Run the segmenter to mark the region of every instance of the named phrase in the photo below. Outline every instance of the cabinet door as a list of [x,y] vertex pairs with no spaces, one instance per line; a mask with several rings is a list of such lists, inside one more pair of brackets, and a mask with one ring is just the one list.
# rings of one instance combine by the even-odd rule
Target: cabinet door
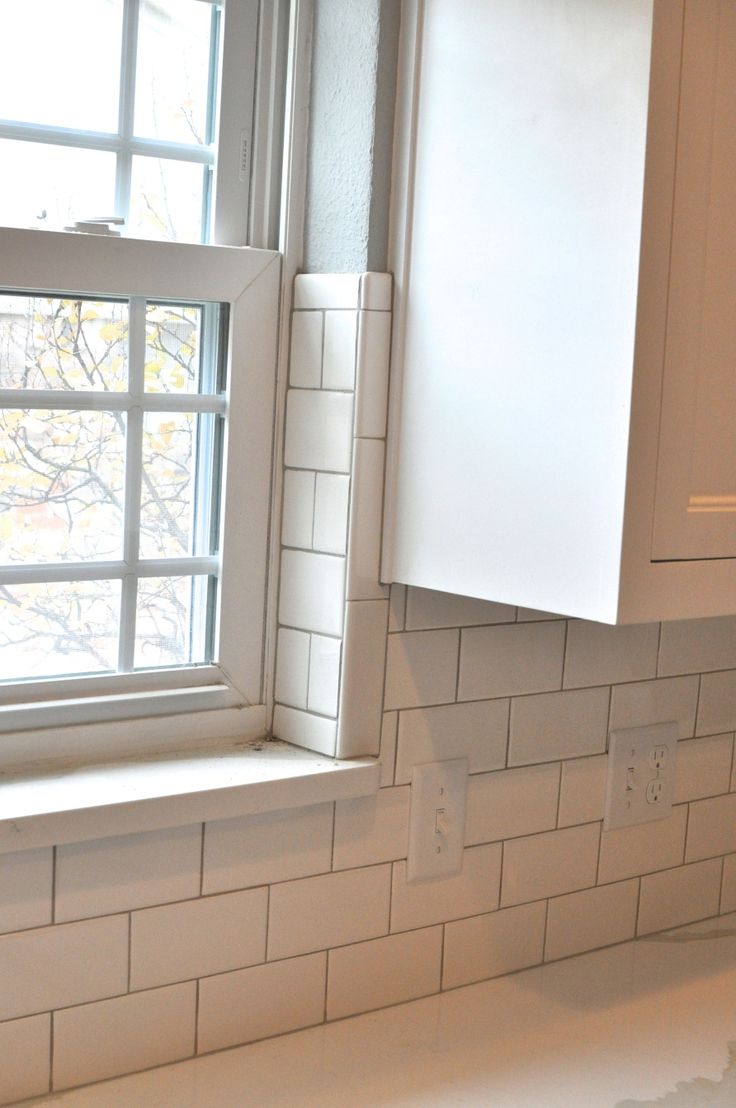
[[690,0],[686,5],[668,315],[653,544],[654,560],[736,557],[736,3],[732,0]]

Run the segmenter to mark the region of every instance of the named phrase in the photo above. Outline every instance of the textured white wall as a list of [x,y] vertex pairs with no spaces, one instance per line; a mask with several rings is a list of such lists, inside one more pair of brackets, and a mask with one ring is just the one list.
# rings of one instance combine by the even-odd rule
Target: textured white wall
[[385,269],[385,263],[396,60],[400,9],[399,0],[316,0],[315,8],[304,254],[305,269],[309,272],[355,272]]

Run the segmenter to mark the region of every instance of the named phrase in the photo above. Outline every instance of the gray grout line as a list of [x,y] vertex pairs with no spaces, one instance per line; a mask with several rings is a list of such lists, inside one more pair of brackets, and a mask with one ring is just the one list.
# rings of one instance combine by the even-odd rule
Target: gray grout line
[[658,625],[658,630],[657,647],[655,663],[655,678],[660,677],[660,663],[662,640],[662,635],[663,625],[661,620]]
[[56,924],[57,902],[57,882],[58,848],[55,844],[51,849],[51,917],[51,924]]
[[132,910],[127,913],[127,921],[128,925],[127,930],[127,972],[126,993],[131,994],[132,958]]
[[199,1018],[200,996],[200,979],[195,979],[195,1000],[194,1023],[193,1057],[197,1057],[199,1053]]
[[53,1092],[53,1079],[55,1048],[55,1015],[53,1010],[48,1013],[49,1017],[49,1075],[48,1086],[49,1092]]
[[462,646],[463,632],[462,628],[458,628],[458,634],[457,657],[456,664],[455,687],[454,701],[458,703],[460,679],[460,672],[462,652]]
[[440,959],[439,976],[439,985],[438,992],[444,992],[444,966],[445,958],[446,938],[447,922],[442,922],[441,927]]
[[547,949],[548,929],[551,898],[551,896],[545,899],[545,915],[542,940],[542,955],[541,964],[547,964]]
[[640,875],[638,878],[636,907],[634,921],[634,936],[638,935],[640,916],[642,885],[642,878]]
[[206,824],[204,820],[201,825],[200,861],[200,879],[199,896],[202,897],[204,893],[204,870],[205,848]]
[[555,828],[560,830],[560,817],[563,771],[564,762],[560,760],[559,767],[558,781],[557,802],[555,821]]
[[560,691],[565,690],[565,674],[567,666],[567,652],[570,620],[566,619],[564,623],[563,648],[562,653],[562,664],[560,682]]

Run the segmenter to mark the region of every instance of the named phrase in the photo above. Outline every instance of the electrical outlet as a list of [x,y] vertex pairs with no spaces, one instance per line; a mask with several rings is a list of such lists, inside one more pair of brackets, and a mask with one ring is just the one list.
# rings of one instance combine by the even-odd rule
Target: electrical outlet
[[454,874],[461,872],[463,859],[468,763],[466,757],[416,766],[412,770],[407,881],[411,883]]
[[676,763],[678,728],[676,721],[610,732],[604,825],[604,831],[665,818],[671,813]]

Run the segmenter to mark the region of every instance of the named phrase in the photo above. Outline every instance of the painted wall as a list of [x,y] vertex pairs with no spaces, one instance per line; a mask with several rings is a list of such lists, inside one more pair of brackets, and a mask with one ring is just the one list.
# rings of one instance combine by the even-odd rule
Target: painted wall
[[316,273],[383,271],[386,267],[389,198],[396,64],[401,6],[399,0],[315,0],[314,15],[308,167],[305,220],[304,270]]

